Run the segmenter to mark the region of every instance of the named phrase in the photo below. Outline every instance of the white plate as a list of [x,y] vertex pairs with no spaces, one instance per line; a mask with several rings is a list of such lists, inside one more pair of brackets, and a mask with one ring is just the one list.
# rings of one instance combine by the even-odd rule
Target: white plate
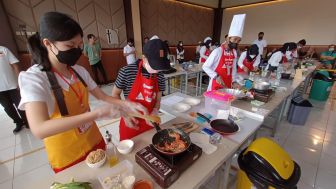
[[201,101],[200,99],[196,98],[188,97],[190,98],[185,98],[183,102],[192,106],[198,105]]
[[175,104],[172,108],[177,112],[184,112],[190,109],[192,107],[190,105],[183,103],[179,103]]

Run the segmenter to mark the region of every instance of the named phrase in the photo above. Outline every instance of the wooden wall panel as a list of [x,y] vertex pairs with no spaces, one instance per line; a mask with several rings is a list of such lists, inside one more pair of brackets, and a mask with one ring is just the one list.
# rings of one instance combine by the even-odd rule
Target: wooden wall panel
[[[28,32],[36,32],[38,28],[39,19],[45,12],[54,11],[58,11],[69,15],[79,22],[84,32],[84,39],[86,42],[86,34],[92,33],[99,37],[101,43],[103,48],[120,48],[126,46],[126,27],[123,0],[3,0],[4,7],[9,18],[9,20],[19,51],[27,51],[26,44],[26,40],[25,36],[20,36],[15,34],[16,31],[20,31],[19,25],[26,25]],[[118,30],[119,44],[111,45],[107,43],[106,33],[106,29],[114,29]]]
[[158,35],[162,40],[168,40],[171,45],[175,45],[181,39],[186,45],[197,44],[198,41],[203,41],[204,38],[208,36],[212,36],[213,31],[213,25],[214,11],[213,9],[197,7],[172,1],[164,0],[140,0],[141,24],[142,35],[150,37],[154,35]]

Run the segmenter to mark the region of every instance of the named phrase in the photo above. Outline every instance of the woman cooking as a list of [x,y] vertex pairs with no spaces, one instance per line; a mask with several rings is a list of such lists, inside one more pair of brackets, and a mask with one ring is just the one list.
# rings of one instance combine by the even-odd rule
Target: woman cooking
[[278,69],[279,64],[286,64],[290,61],[292,61],[295,57],[295,55],[297,47],[296,43],[292,42],[290,43],[285,43],[283,46],[273,53],[268,61],[267,69],[272,72],[273,72]]
[[247,73],[247,74],[252,71],[254,71],[257,69],[260,62],[259,49],[257,45],[255,44],[253,44],[245,51],[241,53],[241,54],[238,61],[238,73]]
[[209,57],[203,65],[203,69],[208,75],[211,79],[209,83],[208,90],[209,91],[213,90],[217,90],[225,87],[227,88],[231,88],[237,71],[237,53],[236,48],[237,50],[238,43],[241,39],[243,31],[245,19],[246,14],[234,15],[231,25],[228,36],[225,42],[220,46],[222,47],[217,48],[211,53]]
[[[112,97],[121,98],[121,94],[123,91],[124,97],[130,101],[139,103],[146,107],[149,113],[154,114],[158,114],[158,110],[160,109],[161,94],[165,89],[165,83],[163,74],[158,72],[162,70],[170,70],[170,62],[167,58],[167,49],[162,41],[158,38],[152,38],[145,44],[142,59],[135,64],[123,67],[119,72],[112,93]],[[120,140],[129,139],[138,135],[141,133],[153,128],[151,123],[142,119],[138,119],[137,129],[127,127],[127,123],[121,118],[119,128]]]
[[[91,151],[105,148],[105,143],[94,120],[101,118],[116,118],[122,115],[127,115],[126,112],[140,113],[139,111],[146,113],[144,107],[135,103],[125,101],[121,101],[106,95],[97,85],[92,79],[87,71],[82,67],[76,64],[82,53],[83,39],[83,32],[78,23],[68,16],[64,14],[56,12],[48,12],[41,17],[39,25],[39,32],[32,36],[28,40],[29,50],[32,56],[32,66],[25,72],[21,72],[19,76],[19,85],[22,98],[20,103],[19,108],[26,111],[27,117],[32,133],[37,137],[43,139],[51,166],[55,172],[59,172],[84,160]],[[107,103],[105,105],[91,111],[88,102],[89,92],[98,99]],[[132,125],[130,118],[126,120]]]
[[204,40],[203,46],[201,46],[200,50],[199,54],[200,52],[200,56],[199,63],[203,63],[201,64],[205,63],[205,62],[208,58],[209,57],[211,52],[210,49],[212,41],[213,40],[209,37],[206,37]]

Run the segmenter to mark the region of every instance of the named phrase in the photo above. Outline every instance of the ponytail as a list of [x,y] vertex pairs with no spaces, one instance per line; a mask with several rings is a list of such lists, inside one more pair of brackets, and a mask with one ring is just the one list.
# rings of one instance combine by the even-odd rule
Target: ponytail
[[37,33],[28,38],[28,48],[29,52],[32,56],[32,60],[31,64],[33,65],[37,64],[42,66],[42,70],[44,71],[48,71],[51,69],[51,65],[48,56],[48,52],[46,48],[42,45],[39,34]]

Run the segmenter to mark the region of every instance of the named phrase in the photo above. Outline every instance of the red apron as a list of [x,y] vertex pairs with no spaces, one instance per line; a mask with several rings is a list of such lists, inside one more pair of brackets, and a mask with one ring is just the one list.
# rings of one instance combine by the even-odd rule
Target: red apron
[[288,61],[287,57],[285,56],[287,55],[283,55],[282,58],[282,63],[287,63]]
[[[129,101],[140,103],[142,105],[147,108],[147,109],[150,114],[155,106],[157,98],[157,95],[159,91],[157,75],[153,76],[151,75],[148,79],[142,75],[142,66],[143,62],[141,61],[140,61],[137,75],[130,92],[128,98]],[[139,126],[139,130],[134,129],[127,127],[123,118],[121,118],[120,123],[119,129],[120,136],[120,140],[123,140],[132,138],[148,130],[153,128],[152,126],[148,125],[144,119],[136,119],[139,121],[138,126]]]
[[[243,60],[243,65],[248,68],[249,72],[253,71],[254,69],[253,65],[255,60],[255,59],[251,61],[248,61],[248,60],[246,57],[244,61]],[[238,66],[238,68],[237,72],[240,73],[244,73],[245,71],[241,68]]]
[[[224,82],[226,87],[231,88],[232,80],[233,62],[235,58],[233,51],[231,51],[228,53],[226,52],[224,47],[222,45],[221,47],[223,52],[218,65],[215,71],[222,79]],[[213,79],[212,82],[212,89],[210,90],[216,90],[221,89],[225,86],[223,86],[217,83],[215,79]]]
[[[205,55],[205,56],[209,56],[210,54],[210,49],[206,48]],[[201,58],[200,62],[203,63],[205,63],[206,59],[205,58]]]

